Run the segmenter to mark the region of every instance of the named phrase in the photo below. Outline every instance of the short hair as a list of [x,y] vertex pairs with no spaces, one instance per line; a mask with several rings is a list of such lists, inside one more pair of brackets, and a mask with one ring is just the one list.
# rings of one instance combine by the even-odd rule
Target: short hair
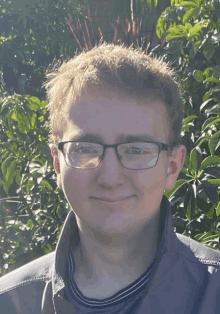
[[180,134],[183,115],[183,111],[182,107],[183,103],[179,86],[176,79],[176,75],[168,63],[164,62],[162,58],[155,57],[151,57],[144,51],[140,48],[129,47],[103,42],[89,50],[85,50],[64,63],[55,71],[47,75],[48,79],[44,85],[47,92],[50,127],[49,141],[49,145],[57,150],[58,144],[58,137],[62,138],[66,125],[65,120],[68,116],[67,112],[73,105],[80,101],[80,96],[91,88],[117,91],[139,99],[143,104],[145,97],[151,95],[160,100],[166,105],[170,121],[170,144],[172,148],[180,144],[181,140]]

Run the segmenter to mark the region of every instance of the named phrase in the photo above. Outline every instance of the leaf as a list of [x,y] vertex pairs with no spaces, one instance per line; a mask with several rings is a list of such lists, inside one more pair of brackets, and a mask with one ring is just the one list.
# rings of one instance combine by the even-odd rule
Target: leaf
[[203,46],[203,52],[204,56],[208,59],[211,59],[213,56],[215,52],[215,46],[210,42],[206,41],[204,45]]
[[182,25],[176,25],[178,26],[173,26],[168,29],[166,33],[166,36],[167,40],[173,39],[174,38],[178,38],[187,37],[188,32],[186,28]]
[[192,27],[189,31],[189,36],[192,37],[197,36],[203,27],[204,26],[200,24],[196,24],[196,25]]
[[35,128],[36,124],[36,120],[37,116],[34,112],[31,116],[31,127],[34,128]]
[[197,146],[191,150],[190,155],[190,160],[193,166],[193,170],[197,170],[199,167],[202,161],[202,153],[201,149]]
[[216,215],[219,216],[220,216],[220,202],[218,202],[218,204],[216,208]]
[[206,215],[209,219],[213,219],[214,214],[215,210],[215,205],[213,205],[208,211],[206,214]]
[[184,200],[184,208],[187,208],[192,195],[192,188],[190,184],[189,186],[186,193]]
[[38,108],[40,107],[41,103],[40,99],[37,97],[33,96],[29,98],[30,103],[35,104],[39,107]]
[[203,124],[201,129],[203,130],[201,131],[204,131],[209,127],[212,125],[216,124],[216,123],[220,122],[220,118],[212,117],[213,118],[208,118]]
[[220,178],[220,167],[208,167],[203,171],[206,173],[216,178]]
[[48,103],[48,102],[44,100],[42,101],[41,102],[41,108],[43,109],[47,107]]
[[27,118],[24,114],[19,114],[18,112],[18,127],[19,131],[23,133],[24,134],[26,134],[29,130],[30,127],[29,122]]
[[194,77],[196,81],[201,82],[203,81],[204,76],[202,71],[198,70],[194,70],[193,73],[193,77]]
[[184,120],[183,118],[182,124],[183,126],[187,124],[194,119],[198,117],[196,115],[192,115],[188,117],[187,116]]
[[9,156],[7,159],[2,162],[1,169],[4,177],[6,177],[7,170],[10,165],[14,160],[15,159],[14,156]]
[[199,169],[200,171],[208,166],[219,164],[220,164],[220,157],[219,157],[215,155],[211,156],[209,156],[203,160],[201,164]]
[[48,190],[53,191],[53,187],[51,185],[48,181],[43,179],[41,182],[41,185],[47,188]]
[[8,181],[12,182],[16,174],[16,171],[15,170],[17,166],[17,160],[16,160],[12,161],[12,162],[7,169],[5,177],[6,181]]
[[197,7],[197,4],[191,1],[183,1],[179,3],[179,6],[188,7],[194,7],[192,8]]
[[167,23],[165,19],[161,17],[159,17],[158,21],[157,19],[156,28],[156,34],[158,38],[161,38],[164,33],[165,33],[166,29],[166,27]]
[[218,195],[215,188],[209,183],[205,181],[202,181],[202,185],[206,193],[210,200],[215,201],[219,200],[218,199]]
[[220,81],[219,79],[212,77],[207,77],[209,78],[205,79],[204,83],[209,82],[215,83],[219,83]]
[[216,186],[220,186],[220,179],[210,179],[207,181],[211,184]]
[[212,77],[213,73],[214,73],[214,69],[210,67],[208,68],[206,68],[203,73],[206,77],[206,78],[211,77]]
[[210,95],[211,97],[211,92],[209,91],[205,93],[203,97],[203,102],[204,102],[209,99]]
[[215,105],[212,109],[211,108],[208,112],[208,114],[220,114],[220,104]]
[[200,105],[200,110],[201,112],[203,108],[204,110],[204,108],[208,103],[214,99],[215,98],[211,98],[203,102],[201,106]]
[[213,155],[214,153],[220,145],[220,131],[219,131],[215,133],[209,141],[209,143],[208,143],[211,154]]
[[174,189],[168,190],[170,191],[165,191],[164,194],[168,199],[171,198],[176,191],[185,184],[188,183],[185,179],[179,179],[181,180],[177,180],[173,188]]
[[183,17],[183,24],[185,24],[185,22],[192,18],[194,14],[195,8],[189,8],[191,9],[187,10]]

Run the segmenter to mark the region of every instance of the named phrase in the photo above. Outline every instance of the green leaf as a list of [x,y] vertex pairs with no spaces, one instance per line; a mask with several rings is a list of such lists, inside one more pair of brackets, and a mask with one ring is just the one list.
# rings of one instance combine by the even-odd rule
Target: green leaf
[[211,184],[216,186],[220,186],[220,179],[210,179],[207,181]]
[[196,118],[197,118],[197,115],[192,115],[188,117],[187,116],[184,120],[183,118],[182,125],[184,126],[188,124],[190,122]]
[[211,108],[208,112],[208,114],[220,114],[220,104],[215,105],[212,109]]
[[213,56],[215,52],[215,46],[210,42],[208,41],[207,40],[203,46],[203,52],[204,56],[208,59],[211,59]]
[[191,150],[190,155],[190,160],[193,166],[193,170],[197,170],[199,167],[202,161],[202,153],[201,149],[197,146]]
[[168,199],[172,197],[175,192],[182,186],[187,183],[189,182],[183,179],[179,179],[181,180],[177,180],[173,188],[174,189],[168,190],[170,191],[165,191],[164,194]]
[[187,37],[188,32],[186,28],[182,25],[176,25],[178,26],[173,26],[168,29],[166,33],[166,36],[167,40],[173,39],[174,38],[178,38]]
[[216,208],[216,215],[219,216],[220,214],[220,202],[218,202],[218,204]]
[[211,97],[211,92],[209,91],[205,93],[202,100],[204,101],[202,102],[204,102],[209,99],[210,95]]
[[220,164],[220,157],[219,157],[215,155],[211,156],[209,156],[203,160],[201,164],[199,169],[200,171],[204,169],[208,166],[219,164]]
[[213,73],[214,73],[214,69],[210,67],[208,68],[206,68],[203,73],[206,77],[206,78],[211,77],[212,77]]
[[213,155],[214,153],[220,145],[220,131],[219,131],[215,133],[209,141],[209,143],[208,143],[211,154]]
[[200,24],[196,24],[196,25],[192,27],[189,31],[189,36],[192,37],[197,36],[203,27],[204,26]]
[[161,17],[159,17],[158,21],[157,19],[156,28],[156,34],[158,38],[161,38],[164,33],[165,33],[166,29],[166,27],[167,23],[165,19]]
[[209,219],[213,219],[214,214],[215,210],[215,205],[213,205],[208,211],[206,214],[206,215]]
[[28,119],[24,114],[19,114],[18,112],[18,127],[19,131],[25,134],[29,131],[30,127],[30,125]]
[[203,123],[202,127],[202,131],[204,131],[209,127],[212,125],[216,124],[216,123],[220,122],[220,118],[212,117],[213,118],[209,118]]
[[183,1],[179,3],[179,6],[188,7],[193,7],[193,8],[197,7],[197,4],[191,1]]
[[209,82],[215,83],[219,83],[220,81],[219,79],[212,77],[207,78],[204,82],[204,83]]
[[186,22],[193,17],[195,9],[196,8],[189,8],[191,9],[187,10],[183,17],[183,24],[185,24],[185,22]]
[[36,124],[37,115],[34,113],[31,115],[31,127],[34,128],[35,128]]
[[48,103],[48,102],[44,100],[42,101],[41,102],[41,108],[43,109],[47,107]]
[[53,191],[53,188],[50,183],[46,180],[42,180],[41,183],[41,185],[47,188],[48,190]]
[[18,121],[17,112],[16,108],[15,108],[12,113],[11,115],[11,119],[16,120],[14,121]]
[[204,76],[202,71],[198,70],[194,70],[193,73],[193,77],[194,77],[196,81],[201,82],[203,81]]
[[209,199],[215,202],[217,202],[218,198],[218,194],[217,194],[216,190],[213,185],[212,185],[206,181],[202,181],[202,185]]
[[7,169],[5,177],[6,181],[8,181],[12,182],[16,174],[16,170],[15,172],[17,165],[17,160],[16,160],[12,161],[12,162]]
[[40,99],[37,97],[34,96],[29,98],[30,103],[35,104],[39,107],[38,108],[40,107],[41,103]]
[[215,98],[211,98],[203,102],[201,106],[200,105],[200,110],[201,112],[203,108],[204,110],[204,108],[208,103],[214,99]]
[[13,156],[9,156],[7,159],[2,162],[1,169],[4,177],[6,177],[7,170],[11,163],[14,161],[15,157]]

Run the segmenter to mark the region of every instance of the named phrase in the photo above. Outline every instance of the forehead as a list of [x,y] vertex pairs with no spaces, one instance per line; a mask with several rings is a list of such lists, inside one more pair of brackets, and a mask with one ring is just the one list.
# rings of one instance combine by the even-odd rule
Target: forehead
[[147,135],[153,140],[168,142],[170,130],[170,126],[169,119],[166,107],[160,100],[152,96],[145,97],[144,99],[139,99],[132,97],[129,98],[126,94],[113,91],[93,91],[88,94],[84,94],[77,105],[71,106],[68,112],[67,126],[64,135],[64,140],[74,140],[86,134],[97,134],[106,143],[111,143],[118,142],[119,138],[128,135]]

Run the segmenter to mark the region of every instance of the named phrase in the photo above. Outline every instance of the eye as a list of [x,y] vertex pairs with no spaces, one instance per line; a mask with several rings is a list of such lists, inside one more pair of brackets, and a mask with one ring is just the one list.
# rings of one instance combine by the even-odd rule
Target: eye
[[82,146],[78,147],[73,151],[80,154],[89,154],[94,153],[92,154],[98,153],[97,150],[93,149],[95,148],[91,146]]
[[138,155],[150,153],[150,152],[141,148],[137,147],[132,147],[124,152],[127,154],[133,154]]

